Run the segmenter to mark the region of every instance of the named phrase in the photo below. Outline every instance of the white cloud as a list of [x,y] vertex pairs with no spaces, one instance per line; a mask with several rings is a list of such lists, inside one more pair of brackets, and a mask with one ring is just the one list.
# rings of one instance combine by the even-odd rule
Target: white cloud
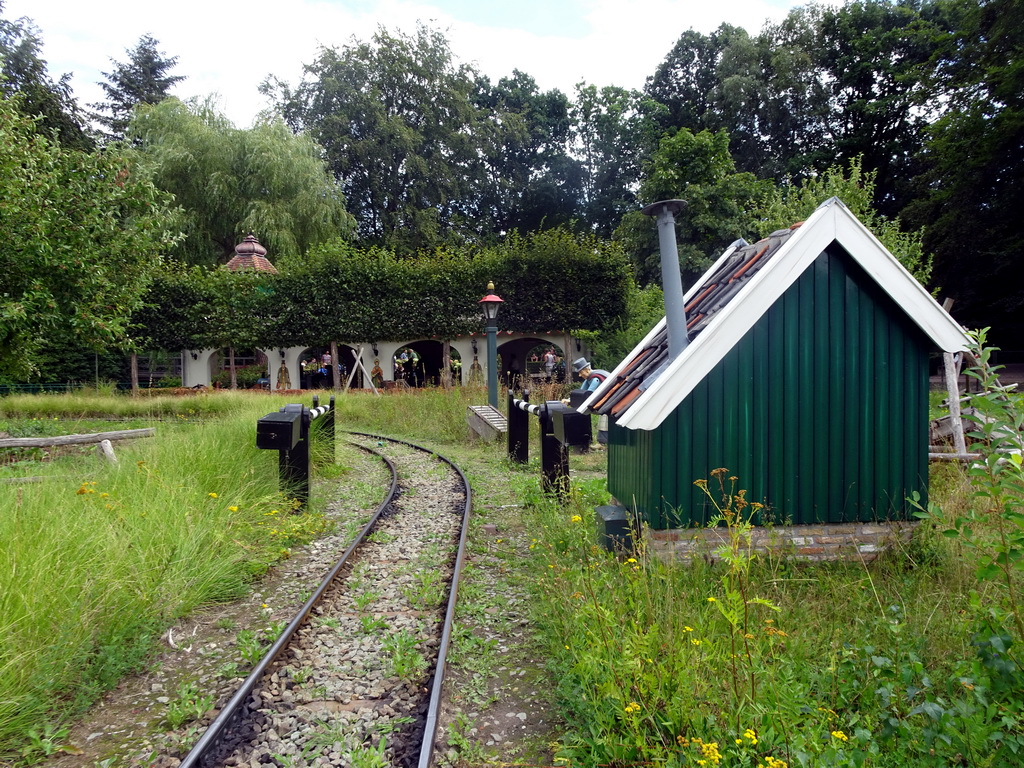
[[173,73],[188,76],[174,93],[182,97],[220,94],[222,108],[236,124],[247,127],[265,102],[256,89],[269,73],[295,84],[300,78],[302,64],[313,61],[318,45],[343,46],[354,36],[365,40],[380,26],[412,31],[420,20],[446,31],[454,52],[462,60],[474,63],[495,81],[517,68],[533,76],[542,89],[558,88],[571,94],[575,82],[641,88],[682,32],[691,27],[708,33],[724,21],[757,32],[768,17],[780,19],[795,2],[763,0],[654,0],[636,1],[602,0],[581,3],[591,31],[584,39],[552,29],[537,33],[464,22],[428,2],[409,0],[350,0],[346,2],[295,0],[287,4],[265,0],[181,0],[174,4],[116,0],[6,0],[5,17],[31,16],[40,28],[51,75],[73,72],[75,93],[83,104],[103,100],[98,84],[113,59],[121,61],[144,33],[152,34],[166,53],[180,58]]

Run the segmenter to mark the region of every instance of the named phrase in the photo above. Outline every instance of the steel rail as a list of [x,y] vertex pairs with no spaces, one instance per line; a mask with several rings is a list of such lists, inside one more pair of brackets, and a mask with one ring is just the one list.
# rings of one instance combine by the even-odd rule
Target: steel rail
[[366,525],[321,583],[314,593],[299,610],[293,619],[210,725],[199,740],[181,762],[178,768],[195,768],[201,764],[201,760],[217,745],[222,734],[229,725],[277,657],[287,646],[312,609],[320,600],[356,548],[361,544],[372,531],[381,516],[394,502],[398,494],[398,475],[395,466],[388,458],[369,448],[354,444],[357,448],[380,457],[390,469],[391,483],[387,496],[377,508]]
[[403,440],[364,433],[350,432],[349,434],[361,435],[375,439],[384,439],[430,453],[451,467],[459,477],[465,491],[461,530],[441,638],[425,723],[424,736],[419,757],[418,768],[429,768],[432,759],[437,733],[447,656],[450,644],[456,606],[459,581],[464,564],[472,503],[472,489],[464,473],[455,463],[440,453]]

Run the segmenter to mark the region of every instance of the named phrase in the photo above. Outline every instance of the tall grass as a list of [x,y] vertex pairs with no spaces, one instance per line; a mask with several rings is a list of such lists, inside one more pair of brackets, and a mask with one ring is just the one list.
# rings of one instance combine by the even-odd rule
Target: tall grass
[[[116,443],[117,466],[101,461],[90,448],[62,451],[41,470],[29,464],[0,471],[15,482],[0,483],[0,615],[0,762],[16,757],[42,722],[56,723],[80,711],[127,672],[145,661],[169,623],[203,605],[242,595],[248,581],[294,544],[320,532],[324,523],[313,499],[311,512],[289,515],[289,501],[278,492],[277,453],[255,449],[255,420],[289,402],[312,403],[309,395],[217,391],[183,396],[163,395],[135,398],[84,392],[0,397],[0,427],[17,435],[63,434],[156,424],[157,437]],[[482,388],[409,390],[380,396],[359,392],[340,394],[335,401],[338,429],[379,432],[442,443],[458,443],[467,438],[466,407],[487,399]],[[43,483],[17,482],[18,474],[45,475]],[[331,392],[318,393],[325,404]]]
[[336,400],[338,429],[370,432],[424,439],[442,443],[455,443],[463,441],[470,436],[465,414],[468,405],[478,405],[486,401],[486,390],[479,387],[454,387],[449,389],[435,388],[409,389],[377,396],[369,392],[349,392]]
[[32,418],[71,418],[101,416],[111,418],[164,418],[169,417],[198,418],[228,414],[245,407],[244,403],[273,398],[269,394],[215,391],[202,392],[187,396],[164,394],[135,398],[124,396],[113,396],[86,389],[67,393],[25,394],[0,397],[0,417]]
[[[835,765],[1011,765],[1024,750],[1023,678],[1002,644],[1011,645],[1005,620],[994,627],[1004,596],[976,578],[960,547],[930,525],[920,528],[909,546],[892,550],[875,563],[800,564],[778,557],[752,558],[737,517],[728,522],[733,546],[686,564],[668,564],[643,552],[616,558],[594,546],[590,510],[604,498],[576,497],[568,508],[542,502],[535,506],[535,529],[544,532],[535,552],[537,621],[545,636],[570,726],[560,753],[571,765],[644,764],[727,766]],[[965,484],[948,476],[961,470],[944,466],[942,488],[963,494]]]
[[[210,397],[206,412],[222,414],[203,423],[161,423],[154,438],[117,444],[118,465],[111,465],[89,454],[51,462],[44,483],[0,483],[0,644],[0,761],[15,755],[27,732],[42,721],[76,712],[152,652],[154,639],[175,619],[202,605],[240,595],[247,580],[294,542],[315,532],[323,519],[317,514],[288,515],[288,502],[279,494],[276,454],[254,448],[255,419],[278,406],[266,397]],[[28,400],[18,398],[28,413],[116,413],[130,398],[90,399],[44,396]],[[5,399],[5,414],[14,413]],[[187,399],[192,408],[200,398]]]

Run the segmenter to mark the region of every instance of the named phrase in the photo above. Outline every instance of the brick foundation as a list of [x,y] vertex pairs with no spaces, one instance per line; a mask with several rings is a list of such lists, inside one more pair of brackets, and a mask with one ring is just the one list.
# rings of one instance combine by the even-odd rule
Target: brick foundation
[[[773,551],[799,560],[820,561],[847,559],[862,561],[872,561],[896,540],[908,541],[917,522],[894,521],[877,523],[848,523],[783,526],[753,529],[751,544],[755,552]],[[647,552],[664,560],[685,560],[695,557],[711,557],[714,550],[726,543],[728,534],[726,528],[692,528],[692,529],[646,530],[644,536]]]

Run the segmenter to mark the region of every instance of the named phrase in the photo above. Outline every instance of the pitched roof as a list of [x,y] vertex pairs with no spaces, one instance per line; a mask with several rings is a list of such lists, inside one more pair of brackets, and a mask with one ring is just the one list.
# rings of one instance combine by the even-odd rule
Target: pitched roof
[[805,223],[774,232],[754,245],[737,240],[685,294],[689,344],[675,360],[668,360],[667,327],[663,318],[619,365],[579,409],[615,416],[619,425],[633,429],[655,429],[831,243],[838,242],[913,321],[943,352],[964,350],[968,342],[962,328],[836,197],[822,204]]

